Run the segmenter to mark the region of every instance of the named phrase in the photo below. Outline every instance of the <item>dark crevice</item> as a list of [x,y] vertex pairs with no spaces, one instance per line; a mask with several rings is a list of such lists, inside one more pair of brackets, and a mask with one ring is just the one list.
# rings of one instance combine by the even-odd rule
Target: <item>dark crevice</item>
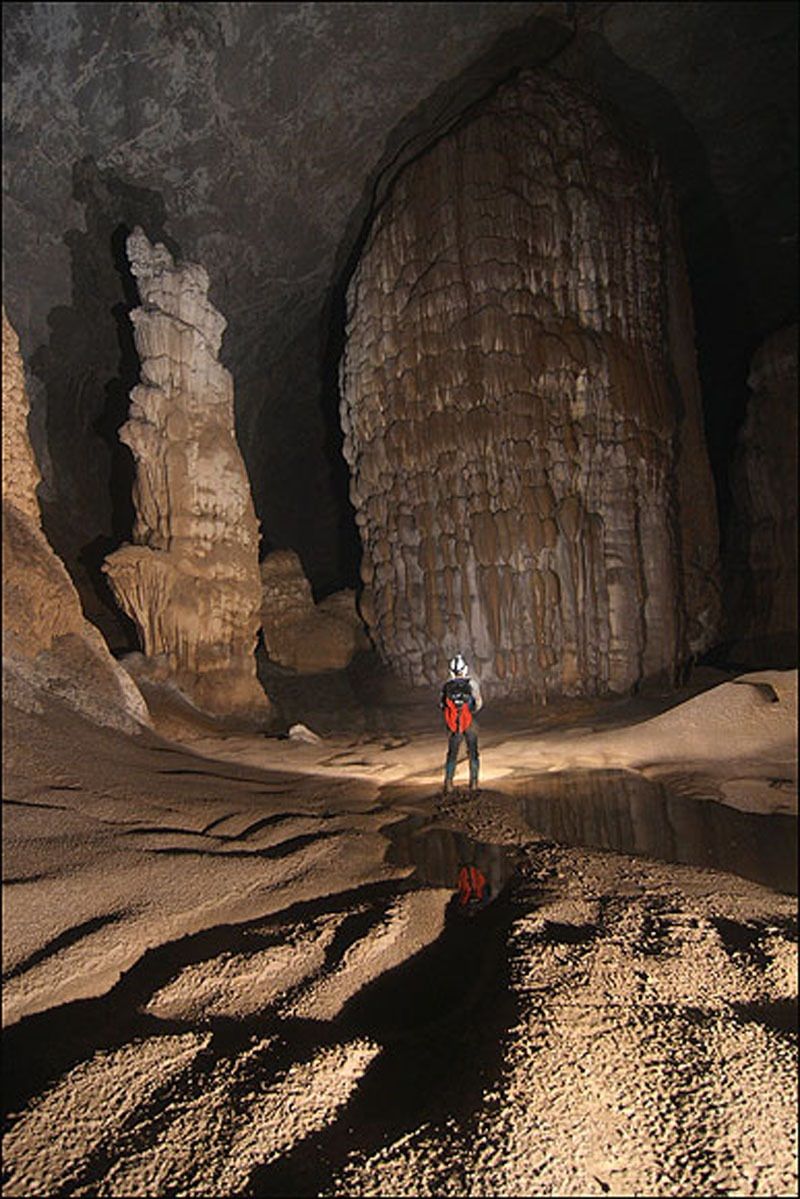
[[135,626],[117,605],[101,567],[108,554],[130,539],[135,515],[131,493],[135,465],[129,449],[119,441],[119,429],[127,418],[131,390],[139,380],[139,366],[129,314],[138,303],[138,292],[127,261],[125,238],[137,224],[176,251],[165,231],[166,210],[160,193],[130,184],[110,170],[101,171],[90,156],[75,162],[72,174],[72,198],[84,207],[85,231],[71,228],[63,236],[71,258],[71,304],[53,309],[49,315],[50,339],[32,354],[29,367],[45,391],[48,454],[52,469],[39,491],[44,532],[74,581],[87,616],[96,624],[117,653],[139,648]]
[[718,931],[724,947],[732,957],[741,956],[762,972],[769,965],[769,957],[760,943],[763,937],[763,930],[757,927],[739,923],[722,917],[712,918],[712,922]]
[[736,1014],[741,1020],[757,1023],[770,1030],[786,1034],[792,1034],[792,1044],[796,1043],[796,1037],[798,1030],[798,998],[791,998],[771,1002],[737,1003],[732,1006]]
[[210,780],[221,780],[249,785],[260,784],[258,793],[264,792],[269,793],[277,792],[278,788],[272,789],[263,787],[263,779],[238,775],[231,775],[207,769],[160,767],[155,771],[159,774],[174,776],[198,776]]

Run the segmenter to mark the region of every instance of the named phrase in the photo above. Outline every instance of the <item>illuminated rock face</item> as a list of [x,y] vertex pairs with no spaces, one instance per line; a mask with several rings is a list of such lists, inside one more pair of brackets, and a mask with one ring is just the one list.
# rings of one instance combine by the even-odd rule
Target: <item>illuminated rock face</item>
[[41,477],[29,439],[27,425],[29,406],[17,336],[3,309],[2,356],[3,360],[2,415],[3,466],[2,485],[3,549],[3,665],[4,697],[30,710],[41,708],[41,692],[57,697],[91,719],[132,733],[151,722],[139,689],[111,655],[99,631],[84,616],[78,594],[60,558],[53,551],[42,530],[36,490]]
[[412,684],[439,680],[448,654],[461,649],[494,694],[591,694],[627,690],[649,676],[675,675],[683,662],[710,642],[718,616],[717,533],[713,488],[702,436],[689,294],[670,196],[651,156],[623,146],[599,111],[565,84],[528,73],[502,89],[466,124],[405,170],[376,220],[349,289],[347,343],[341,366],[343,448],[351,469],[351,494],[363,542],[364,611],[382,655]]
[[127,251],[143,305],[131,313],[143,382],[132,391],[129,419],[119,433],[137,460],[134,500],[137,515],[132,543],[111,554],[104,567],[121,607],[137,624],[145,657],[166,661],[172,678],[198,707],[215,714],[264,714],[270,706],[256,678],[254,648],[260,621],[261,589],[258,568],[258,530],[247,475],[235,440],[232,379],[217,358],[225,321],[207,300],[208,276],[200,265],[175,262],[162,244],[153,247],[139,228],[128,237]]
[[29,405],[24,380],[24,373],[17,335],[10,323],[3,308],[2,315],[3,387],[2,436],[2,490],[3,500],[13,505],[38,526],[42,523],[36,491],[41,479],[28,434]]
[[299,556],[292,550],[278,550],[267,555],[260,566],[263,591],[262,626],[265,648],[270,659],[301,673],[310,673],[346,667],[358,649],[368,649],[369,643],[356,611],[354,591],[340,591],[315,605],[310,584],[304,573]]
[[797,441],[798,329],[796,325],[777,331],[764,342],[752,360],[748,383],[751,395],[731,474],[733,509],[730,543],[732,550],[729,561],[730,627],[735,659],[760,665],[789,665],[797,662]]

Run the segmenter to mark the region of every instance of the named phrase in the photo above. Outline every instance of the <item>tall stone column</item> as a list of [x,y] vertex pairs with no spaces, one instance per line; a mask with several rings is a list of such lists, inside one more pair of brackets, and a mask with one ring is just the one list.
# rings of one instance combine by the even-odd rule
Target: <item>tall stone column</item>
[[713,486],[703,440],[690,304],[672,200],[651,154],[624,143],[590,100],[560,80],[527,72],[497,91],[472,117],[405,170],[376,218],[349,288],[347,338],[341,366],[341,412],[353,502],[364,548],[362,605],[381,653],[412,684],[435,684],[450,653],[461,649],[494,694],[554,695],[623,692],[652,676],[675,677],[685,660],[712,641],[719,611],[717,528]]
[[226,321],[207,300],[209,278],[201,265],[175,262],[163,244],[152,245],[139,227],[128,238],[127,251],[142,303],[131,313],[137,350],[141,360],[141,382],[132,392],[129,418],[119,434],[136,459],[134,541],[109,556],[104,567],[119,604],[138,626],[145,656],[165,663],[169,676],[197,706],[214,714],[266,715],[270,704],[257,680],[254,650],[260,619],[261,589],[258,564],[258,529],[247,474],[235,439],[232,378],[217,358]]

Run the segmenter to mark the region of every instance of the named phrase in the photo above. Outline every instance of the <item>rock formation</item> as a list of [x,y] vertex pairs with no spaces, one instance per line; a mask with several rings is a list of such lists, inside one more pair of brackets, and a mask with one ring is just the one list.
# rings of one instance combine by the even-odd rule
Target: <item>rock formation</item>
[[130,733],[151,722],[141,693],[122,668],[115,662],[98,630],[85,619],[77,592],[64,566],[49,544],[42,530],[36,492],[40,476],[27,431],[29,406],[17,336],[3,310],[2,490],[3,506],[3,668],[4,698],[25,708],[40,709],[44,692],[65,701],[82,714]]
[[17,336],[3,308],[2,315],[3,382],[2,457],[2,494],[4,503],[10,504],[36,524],[40,526],[40,513],[36,492],[41,477],[28,434],[29,403],[25,387],[24,370]]
[[293,550],[277,550],[266,556],[260,567],[263,592],[261,619],[265,648],[269,657],[276,662],[302,673],[312,673],[345,667],[359,648],[368,648],[369,643],[356,610],[354,591],[341,591],[315,605],[310,584],[303,571],[299,556]]
[[163,244],[152,245],[139,227],[127,239],[127,252],[143,304],[131,313],[143,381],[132,391],[130,415],[119,436],[133,452],[137,468],[133,497],[137,515],[131,543],[109,556],[104,567],[120,606],[137,624],[145,657],[165,662],[172,680],[200,708],[215,715],[266,716],[270,704],[256,679],[254,651],[260,617],[261,589],[258,568],[258,530],[247,475],[235,440],[232,379],[217,357],[226,321],[207,300],[208,276],[200,265],[175,262]]
[[363,544],[364,610],[382,655],[412,684],[435,683],[449,653],[461,648],[494,694],[589,694],[624,691],[653,676],[672,676],[713,637],[719,607],[716,512],[701,424],[689,294],[669,189],[650,153],[624,144],[590,101],[562,82],[527,72],[502,88],[462,126],[405,170],[376,218],[348,292],[347,342],[341,365],[341,412],[353,501]]
[[756,665],[788,666],[797,663],[797,456],[798,330],[796,325],[777,331],[764,342],[753,358],[748,379],[751,396],[731,472],[733,514],[729,536],[729,633],[733,644],[730,651],[735,660]]

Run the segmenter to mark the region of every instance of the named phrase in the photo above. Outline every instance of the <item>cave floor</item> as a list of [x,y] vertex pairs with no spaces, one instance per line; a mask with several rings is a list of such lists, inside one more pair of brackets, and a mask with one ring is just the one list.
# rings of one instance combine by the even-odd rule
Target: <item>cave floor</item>
[[[797,934],[795,881],[783,876],[796,832],[796,674],[769,672],[751,682],[601,705],[565,704],[537,712],[499,704],[481,714],[482,791],[439,794],[444,739],[431,698],[369,708],[348,732],[346,711],[318,743],[187,728],[132,738],[90,725],[47,699],[39,712],[4,710],[4,1193],[11,1195],[594,1195],[796,1195]],[[492,885],[492,902],[465,915],[454,894],[457,868],[470,857]],[[691,841],[701,846],[696,861],[665,860]],[[738,838],[745,849],[723,870],[725,846]],[[741,825],[716,825],[708,814],[722,810]],[[569,813],[547,828],[550,810]]]

